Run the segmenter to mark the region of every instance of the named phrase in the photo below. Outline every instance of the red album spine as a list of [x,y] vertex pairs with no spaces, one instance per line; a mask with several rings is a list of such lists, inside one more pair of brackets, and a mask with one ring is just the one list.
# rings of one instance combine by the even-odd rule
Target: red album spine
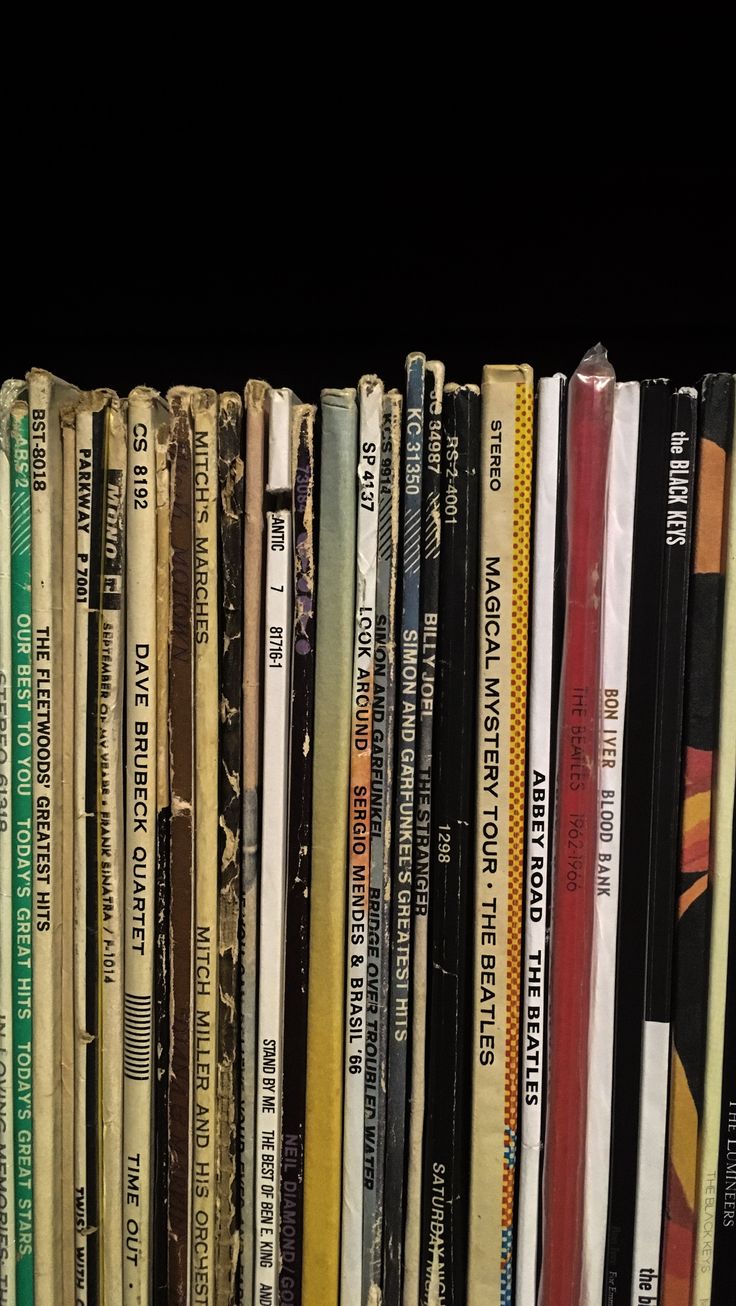
[[594,908],[597,823],[598,708],[600,683],[601,585],[607,470],[616,375],[600,344],[585,355],[569,385],[567,440],[567,559],[565,625],[559,711],[558,796],[552,900],[548,1092],[544,1179],[543,1240],[540,1306],[580,1306],[585,1148],[589,994]]

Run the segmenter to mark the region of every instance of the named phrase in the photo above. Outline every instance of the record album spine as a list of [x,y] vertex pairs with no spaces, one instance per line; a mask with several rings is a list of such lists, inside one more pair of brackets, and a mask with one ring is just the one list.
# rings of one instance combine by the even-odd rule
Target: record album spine
[[219,610],[221,614],[220,657],[219,764],[219,834],[218,855],[219,879],[218,935],[217,1108],[217,1199],[215,1245],[216,1267],[216,1301],[230,1302],[234,1296],[239,1253],[239,1208],[237,1188],[237,1099],[239,1080],[237,1059],[238,1037],[238,941],[240,910],[240,862],[242,851],[241,773],[242,761],[242,668],[244,467],[242,449],[242,401],[238,395],[228,392],[219,397],[218,418],[219,518]]
[[104,411],[103,548],[99,602],[98,696],[99,716],[96,763],[98,796],[98,896],[101,1094],[100,1101],[101,1180],[101,1301],[122,1301],[123,1189],[123,932],[124,900],[123,714],[125,649],[125,508],[127,457],[126,406],[113,396]]
[[[281,1153],[281,1114],[283,1074],[284,946],[288,789],[292,582],[291,511],[281,509],[267,512],[266,569],[265,591],[264,740],[269,742],[263,757],[261,888],[259,910],[259,968],[256,1094],[255,1202],[258,1213],[254,1284],[254,1297],[257,1302],[277,1300],[279,1273],[279,1160]],[[285,401],[283,414],[271,414],[271,440],[276,426],[284,428],[284,439],[289,440],[291,402]],[[285,392],[272,392],[272,405]]]
[[280,1180],[280,1262],[279,1291],[281,1299],[300,1306],[302,1289],[307,1009],[309,954],[309,908],[311,887],[315,645],[316,637],[316,522],[315,407],[297,404],[292,411],[291,456],[293,535],[293,605],[288,848],[287,852],[284,1059]]
[[366,1075],[376,1076],[373,1094],[366,1093],[365,1130],[371,1132],[371,1146],[364,1144],[363,1252],[363,1306],[380,1306],[383,1280],[383,1229],[386,1123],[386,1072],[388,1041],[388,1003],[390,960],[391,887],[396,683],[396,603],[399,530],[402,397],[393,390],[384,396],[378,506],[378,536],[371,793],[371,862],[368,930],[369,950],[369,1000],[367,1020]]
[[169,726],[171,811],[170,830],[169,975],[168,1174],[167,1214],[168,1246],[167,1286],[169,1306],[187,1306],[190,1289],[191,1132],[192,1025],[193,1021],[192,978],[194,910],[194,769],[193,746],[194,722],[193,541],[193,441],[190,390],[181,387],[169,392],[168,400],[171,413],[170,522]]
[[675,940],[668,1160],[664,1220],[661,1299],[665,1306],[689,1306],[694,1256],[695,1209],[699,1128],[702,1115],[711,909],[711,855],[714,772],[717,758],[725,561],[726,489],[733,434],[734,380],[730,374],[710,374],[702,380],[699,405],[699,436],[696,509],[687,637],[683,778]]
[[601,691],[600,703],[597,856],[590,1015],[590,1052],[587,1091],[582,1297],[587,1306],[599,1306],[602,1300],[610,1150],[611,1097],[619,891],[620,836],[625,713],[627,688],[630,598],[639,419],[639,386],[637,382],[617,383],[615,392],[607,496],[602,586]]
[[649,827],[653,797],[655,720],[659,635],[659,603],[652,600],[660,593],[664,554],[664,521],[670,440],[672,387],[667,380],[643,381],[640,387],[640,416],[629,629],[629,653],[624,738],[637,740],[636,748],[626,748],[622,779],[621,839],[616,987],[614,1017],[609,1184],[603,1288],[605,1306],[629,1300],[632,1280],[634,1224],[634,1204],[638,1143],[641,1059],[641,1023],[644,1013]]
[[406,1162],[411,1014],[411,955],[413,892],[417,695],[419,663],[421,562],[422,556],[422,485],[426,356],[414,352],[406,361],[406,404],[404,414],[404,446],[402,462],[401,591],[397,724],[397,747],[401,761],[394,794],[395,824],[391,934],[391,971],[389,991],[389,1037],[384,1212],[384,1299],[387,1306],[397,1306],[401,1300],[403,1273],[403,1246],[406,1199]]
[[303,1276],[302,1299],[304,1306],[338,1306],[339,1279],[344,1011],[344,961],[346,910],[345,860],[347,845],[356,533],[355,488],[357,469],[357,418],[355,389],[323,391],[321,404],[320,521],[318,565],[320,638],[316,656],[312,856],[307,1053]]
[[636,1303],[643,1294],[659,1301],[671,1029],[670,1019],[675,895],[675,876],[680,820],[681,763],[687,607],[694,504],[697,426],[697,397],[694,390],[680,388],[673,397],[663,543],[664,557],[661,594],[658,685],[655,730],[654,778],[649,869],[645,999],[642,1030],[639,1135],[631,1296]]
[[535,1306],[539,1272],[539,1241],[546,1071],[546,1031],[550,866],[554,822],[556,729],[562,632],[563,538],[562,528],[565,378],[559,374],[539,380],[538,398],[531,623],[531,645],[527,756],[527,833],[520,1069],[520,1129],[518,1221],[515,1306]]
[[15,1170],[15,1249],[17,1306],[33,1306],[34,1286],[32,1057],[33,1053],[33,1008],[32,897],[33,875],[32,834],[32,630],[31,599],[31,516],[29,410],[27,401],[19,399],[11,407],[10,429],[12,453],[11,482],[11,583],[12,679],[11,683],[12,815],[12,913],[14,937],[12,953],[14,1114],[13,1127],[13,1150]]
[[[715,792],[713,839],[712,916],[710,950],[707,1029],[703,1104],[698,1175],[695,1255],[692,1306],[702,1306],[716,1300],[713,1281],[716,1225],[723,1220],[724,1211],[718,1207],[719,1190],[723,1190],[731,1142],[728,1128],[724,1137],[721,1130],[723,1081],[726,1062],[725,1032],[729,976],[729,923],[731,892],[732,842],[736,780],[736,695],[732,665],[733,649],[736,643],[736,482],[731,463],[727,494],[728,498],[725,550],[726,567],[719,717],[719,750]],[[727,1262],[719,1264],[719,1280],[732,1269]],[[726,1116],[734,1109],[727,1104]]]
[[75,1050],[74,1009],[74,717],[77,519],[76,512],[76,446],[74,405],[60,414],[62,445],[62,489],[64,505],[62,543],[62,686],[62,886],[62,988],[61,1089],[62,1206],[59,1215],[62,1240],[62,1306],[76,1306],[74,1282],[75,1268],[74,1135]]
[[254,1211],[255,1070],[256,1063],[259,836],[259,799],[261,756],[261,701],[263,570],[263,501],[265,482],[266,407],[269,388],[265,381],[249,380],[245,389],[245,452],[246,462],[243,581],[244,597],[243,624],[243,841],[241,907],[240,1184],[241,1229],[240,1306],[251,1306],[253,1299],[255,1218]]
[[12,454],[9,410],[22,390],[22,382],[5,382],[0,393],[0,1306],[15,1302],[15,1171],[13,1155],[14,1093],[13,1044],[13,850],[12,827],[12,673],[11,558],[11,472]]
[[348,888],[348,921],[346,935],[345,1023],[341,1256],[341,1299],[360,1302],[362,1291],[362,1266],[364,1143],[370,1156],[371,1134],[365,1132],[365,1099],[374,1086],[366,1077],[366,1047],[368,992],[368,925],[370,881],[370,807],[377,553],[378,487],[383,386],[376,376],[366,376],[359,383],[359,439],[357,493],[357,534],[349,789]]
[[195,780],[194,789],[195,926],[193,951],[192,1144],[191,1291],[192,1303],[210,1306],[215,1304],[217,1125],[218,909],[219,764],[218,743],[219,732],[218,547],[218,512],[217,394],[212,390],[202,389],[192,395],[194,508],[194,546],[193,599]]
[[126,765],[128,780],[125,797],[124,1072],[124,1301],[127,1306],[147,1306],[150,1300],[154,1041],[154,970],[157,834],[156,770],[157,762],[157,693],[158,689],[156,587],[150,584],[157,567],[156,437],[157,395],[142,387],[130,393],[127,414],[127,462],[126,641]]
[[411,1070],[403,1290],[404,1306],[418,1306],[422,1181],[422,1155],[425,1107],[425,1089],[431,841],[431,811],[434,699],[438,630],[438,605],[442,499],[442,394],[444,382],[444,365],[433,361],[426,364],[425,385],[425,430],[422,479],[422,564],[420,662],[418,693],[418,749],[416,763],[415,828],[414,840],[415,852],[413,915]]
[[33,1066],[33,1142],[37,1173],[45,1178],[34,1186],[34,1279],[38,1298],[60,1299],[62,1290],[62,1140],[61,1058],[62,1052],[62,953],[63,843],[62,578],[63,497],[60,407],[72,398],[74,390],[45,372],[34,368],[28,376],[31,479],[33,679],[33,846],[34,850],[33,943],[33,1000],[35,1043]]
[[[736,1157],[736,976],[733,969],[736,952],[736,812],[735,808],[733,831],[729,910],[730,914],[728,950],[729,962],[724,1030],[724,1057],[722,1078],[714,1239],[712,1297],[714,1301],[736,1300],[736,1203],[734,1199],[734,1161]],[[728,565],[733,566],[733,550],[729,550]],[[723,693],[732,694],[732,687],[724,684]],[[701,439],[700,451],[702,464],[704,445]],[[732,454],[732,436],[727,447]],[[692,580],[697,585],[697,574]]]
[[606,483],[615,377],[603,347],[597,346],[585,356],[571,380],[568,393],[567,450],[568,455],[566,617],[560,694],[558,766],[559,790],[552,897],[553,935],[550,978],[549,1063],[544,1188],[544,1237],[539,1306],[578,1306],[581,1282],[585,1120],[584,1099],[578,1112],[569,1111],[569,1104],[586,1082],[588,1061],[588,1018],[597,836],[597,780],[600,632],[600,592]]
[[154,1302],[167,1300],[168,1227],[167,1222],[168,1172],[168,1083],[169,1061],[170,895],[169,684],[170,568],[170,498],[168,409],[162,401],[162,420],[156,432],[156,657],[156,852],[155,897],[153,1145],[152,1168],[152,1292]]
[[264,615],[264,694],[261,828],[263,832],[259,902],[258,1031],[256,1071],[256,1175],[257,1245],[254,1300],[275,1300],[279,1289],[280,1167],[282,1112],[282,1091],[285,1072],[283,1054],[286,877],[288,817],[290,697],[291,685],[292,525],[290,508],[292,391],[284,388],[272,390],[269,396],[268,466],[266,488],[268,502]]
[[430,972],[423,1200],[420,1260],[421,1306],[460,1305],[466,1301],[467,1277],[470,1110],[468,1064],[471,1006],[470,983],[473,841],[473,739],[476,692],[477,613],[479,541],[479,478],[481,443],[481,408],[479,387],[448,385],[444,389],[443,438],[444,450],[439,603],[440,623],[436,685],[432,827]]
[[74,778],[74,810],[75,814],[74,871],[75,1116],[75,1290],[79,1303],[93,1303],[99,1299],[100,1191],[100,1143],[98,1109],[100,1095],[98,878],[97,867],[98,805],[96,756],[98,720],[99,601],[102,559],[103,440],[99,422],[95,425],[93,415],[94,396],[85,396],[78,405],[75,421],[76,586],[75,595]]
[[470,1198],[469,1301],[510,1303],[512,1291],[513,1225],[517,1136],[517,1083],[523,902],[527,656],[533,412],[533,378],[528,365],[484,367],[482,389],[480,623],[479,641],[474,938],[477,978],[474,986],[472,1079],[473,1083],[473,1153]]

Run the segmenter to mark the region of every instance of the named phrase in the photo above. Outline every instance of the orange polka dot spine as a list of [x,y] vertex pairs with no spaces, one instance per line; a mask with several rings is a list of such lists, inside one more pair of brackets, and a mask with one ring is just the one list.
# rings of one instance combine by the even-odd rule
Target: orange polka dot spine
[[533,378],[531,368],[525,365],[484,367],[482,392],[481,515],[477,737],[474,999],[472,1078],[473,1092],[468,1306],[512,1301],[513,1219],[517,1144],[520,976],[523,900],[528,614],[533,441]]

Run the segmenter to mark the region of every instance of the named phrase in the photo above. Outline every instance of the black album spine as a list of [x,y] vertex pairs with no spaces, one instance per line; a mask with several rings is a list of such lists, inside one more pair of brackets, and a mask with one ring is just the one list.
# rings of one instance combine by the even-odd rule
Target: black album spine
[[417,1306],[419,1298],[419,1275],[426,1055],[431,841],[431,812],[434,700],[438,628],[438,609],[442,497],[442,398],[445,366],[438,362],[428,362],[426,368],[422,486],[422,571],[417,720],[412,945],[412,1015],[406,1217],[404,1239],[403,1306]]
[[671,427],[664,537],[664,554],[660,627],[659,684],[655,749],[652,863],[646,992],[646,1019],[669,1023],[671,1003],[671,981],[675,878],[672,870],[676,864],[678,843],[686,630],[694,508],[697,429],[697,398],[695,390],[681,389],[674,395]]
[[407,1099],[410,1073],[411,973],[415,798],[415,774],[417,743],[417,687],[419,659],[421,571],[422,483],[426,359],[416,352],[407,358],[402,473],[401,540],[400,550],[401,606],[398,647],[397,718],[397,764],[394,799],[395,810],[391,931],[391,968],[389,990],[389,1042],[387,1064],[388,1081],[384,1205],[384,1306],[402,1306],[403,1250],[406,1197]]
[[680,826],[685,658],[694,501],[697,429],[697,395],[693,389],[681,389],[673,396],[661,541],[662,560],[649,859],[645,986],[641,1049],[640,1107],[633,1263],[633,1291],[657,1297],[662,1236],[671,1029],[672,963],[674,940],[676,879]]
[[302,1299],[302,1273],[307,1033],[307,996],[309,952],[309,900],[311,880],[315,646],[316,634],[316,517],[315,406],[298,404],[292,411],[291,432],[294,587],[292,642],[289,820],[287,855],[284,1036],[284,1068],[280,1173],[280,1300],[298,1306]]
[[472,1004],[470,985],[472,948],[474,723],[476,678],[479,523],[480,396],[478,387],[447,385],[444,392],[443,434],[444,438],[438,645],[435,692],[431,834],[430,978],[420,1275],[420,1302],[425,1306],[438,1302],[462,1306],[466,1299],[470,1122],[469,1046]]
[[231,1301],[235,1287],[238,1259],[239,1199],[236,1101],[239,1088],[238,1035],[240,864],[242,845],[241,767],[242,755],[242,665],[244,468],[242,442],[242,402],[238,394],[227,392],[220,396],[217,419],[219,516],[220,700],[219,723],[219,842],[217,1088],[216,1259],[216,1300]]
[[652,799],[659,629],[659,603],[664,557],[663,535],[671,425],[672,386],[668,380],[643,381],[640,393],[640,428],[632,570],[628,680],[624,754],[618,954],[613,1063],[611,1153],[608,1217],[604,1271],[604,1306],[615,1306],[629,1301],[632,1279],[635,1211],[633,1197],[636,1186],[640,1105],[641,1035],[645,1004],[647,897],[649,840],[648,835]]

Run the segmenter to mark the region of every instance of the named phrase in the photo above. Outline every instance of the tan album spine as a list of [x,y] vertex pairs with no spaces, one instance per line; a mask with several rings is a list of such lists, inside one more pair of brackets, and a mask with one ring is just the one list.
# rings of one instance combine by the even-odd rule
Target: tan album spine
[[169,725],[171,806],[170,833],[169,955],[167,1117],[168,1158],[166,1210],[167,1230],[167,1287],[169,1306],[190,1306],[191,1260],[190,1246],[193,1112],[192,1104],[194,887],[194,647],[193,616],[193,439],[191,405],[194,390],[181,386],[168,391],[171,414],[170,473],[171,508],[170,527]]
[[75,501],[76,519],[75,642],[75,675],[73,700],[74,802],[75,831],[73,872],[74,930],[74,986],[75,1088],[74,1109],[75,1304],[85,1306],[95,1298],[97,1282],[98,1217],[97,1208],[96,1088],[94,1107],[88,1110],[98,1058],[96,984],[88,991],[88,950],[91,964],[96,928],[88,928],[88,899],[96,900],[96,884],[90,894],[88,866],[97,853],[92,850],[94,812],[88,814],[87,794],[88,734],[95,731],[88,714],[96,715],[95,702],[88,701],[92,573],[99,569],[99,561],[93,563],[92,554],[102,525],[92,520],[95,484],[100,474],[93,452],[91,397],[83,396],[75,415]]
[[61,419],[63,474],[62,638],[63,642],[62,755],[62,972],[61,1089],[62,1203],[60,1212],[62,1244],[62,1306],[76,1306],[75,1277],[74,1130],[75,1057],[74,996],[74,734],[76,531],[76,431],[73,411],[65,409]]
[[152,1238],[152,1298],[155,1303],[165,1299],[168,1257],[166,1207],[168,1191],[168,1067],[169,1045],[168,982],[169,972],[169,860],[170,838],[169,733],[170,515],[169,435],[170,431],[168,406],[162,402],[165,416],[156,433],[156,640],[157,684],[156,751],[157,860],[155,906],[154,1014],[154,1058]]
[[100,607],[98,768],[99,946],[101,1096],[101,1297],[103,1306],[115,1306],[122,1301],[123,1187],[123,890],[124,878],[123,727],[125,632],[124,620],[125,576],[125,496],[127,461],[126,405],[113,396],[105,413],[105,469],[103,485],[103,529],[104,551]]
[[371,775],[375,654],[378,517],[378,470],[380,461],[383,384],[376,376],[363,376],[358,384],[359,444],[356,501],[357,532],[348,809],[349,834],[347,852],[348,927],[346,931],[345,992],[346,1025],[344,1058],[340,1291],[342,1301],[361,1301],[363,1291],[363,1217],[366,1093],[374,1090],[366,1076],[368,997],[371,795]]
[[194,983],[192,1235],[191,1299],[194,1306],[215,1306],[215,1226],[217,1117],[218,887],[218,799],[219,681],[217,567],[218,551],[218,527],[217,396],[213,390],[199,390],[193,395],[194,455],[194,550],[193,611],[195,710],[195,935],[193,966]]
[[147,1306],[151,1299],[151,1260],[154,1030],[153,1021],[157,842],[157,720],[158,702],[157,591],[151,580],[157,570],[157,431],[165,412],[157,393],[144,386],[131,391],[128,403],[126,577],[126,800],[124,973],[124,1219],[124,1306]]

